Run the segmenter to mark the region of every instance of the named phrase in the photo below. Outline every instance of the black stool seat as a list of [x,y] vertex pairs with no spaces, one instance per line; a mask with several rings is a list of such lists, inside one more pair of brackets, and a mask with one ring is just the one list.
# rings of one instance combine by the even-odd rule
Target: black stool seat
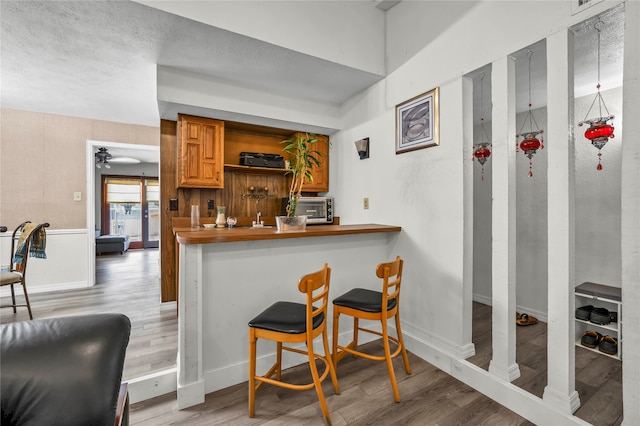
[[[306,332],[306,305],[292,302],[280,301],[270,306],[249,322],[250,327],[290,334],[298,334]],[[313,318],[313,330],[318,327],[324,322],[324,314],[321,313]]]
[[[378,313],[382,311],[382,292],[359,288],[355,288],[333,300],[333,304],[336,305],[373,313]],[[397,302],[395,298],[388,300],[387,309],[391,310],[396,307]]]

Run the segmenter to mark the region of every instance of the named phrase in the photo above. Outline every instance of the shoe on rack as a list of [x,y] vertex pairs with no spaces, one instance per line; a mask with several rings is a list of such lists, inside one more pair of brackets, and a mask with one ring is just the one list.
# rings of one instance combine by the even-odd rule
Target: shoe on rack
[[607,309],[603,308],[594,308],[590,314],[589,321],[595,324],[606,325],[610,323],[610,313]]
[[611,355],[616,355],[618,351],[618,346],[617,339],[607,335],[603,337],[599,345],[599,350],[604,353]]
[[591,330],[587,330],[583,335],[581,339],[581,345],[589,348],[594,349],[599,346],[603,337],[600,333]]
[[595,309],[593,305],[587,305],[577,308],[575,311],[575,318],[586,321],[588,321],[590,317],[591,312]]

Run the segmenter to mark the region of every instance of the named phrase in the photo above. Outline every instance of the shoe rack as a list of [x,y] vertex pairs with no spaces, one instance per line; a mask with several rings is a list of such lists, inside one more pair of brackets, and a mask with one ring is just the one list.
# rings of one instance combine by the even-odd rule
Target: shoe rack
[[[623,343],[621,322],[622,314],[621,288],[600,284],[585,282],[575,287],[574,293],[575,297],[575,309],[588,305],[592,305],[596,308],[604,308],[611,312],[617,312],[617,322],[611,322],[605,325],[597,324],[587,320],[582,320],[575,317],[575,345],[621,361],[622,343]],[[618,352],[614,355],[610,355],[600,351],[597,347],[593,349],[586,347],[581,344],[581,338],[586,330],[596,331],[603,336],[610,336],[618,340]]]

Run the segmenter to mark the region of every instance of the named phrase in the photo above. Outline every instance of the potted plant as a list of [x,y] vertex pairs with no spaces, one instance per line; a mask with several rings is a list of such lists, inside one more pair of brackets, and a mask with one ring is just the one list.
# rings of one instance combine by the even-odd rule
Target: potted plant
[[296,222],[302,222],[298,224],[298,229],[304,229],[306,224],[306,216],[295,216],[296,210],[297,202],[302,193],[303,186],[306,181],[313,182],[312,168],[321,164],[320,158],[323,154],[316,150],[314,145],[317,141],[316,135],[300,132],[298,132],[291,137],[281,142],[285,144],[283,151],[288,154],[290,163],[286,173],[292,175],[286,208],[286,216],[281,216],[277,217],[278,230],[284,230],[282,228],[294,226]]

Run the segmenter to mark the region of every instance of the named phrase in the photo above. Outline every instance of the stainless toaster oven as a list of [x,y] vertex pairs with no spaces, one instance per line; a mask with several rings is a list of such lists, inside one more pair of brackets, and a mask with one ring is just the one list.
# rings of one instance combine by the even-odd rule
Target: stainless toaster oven
[[[298,200],[296,210],[296,216],[307,216],[307,224],[333,224],[333,219],[334,205],[332,197],[300,197]],[[287,200],[286,198],[282,200],[283,214],[285,214]]]

